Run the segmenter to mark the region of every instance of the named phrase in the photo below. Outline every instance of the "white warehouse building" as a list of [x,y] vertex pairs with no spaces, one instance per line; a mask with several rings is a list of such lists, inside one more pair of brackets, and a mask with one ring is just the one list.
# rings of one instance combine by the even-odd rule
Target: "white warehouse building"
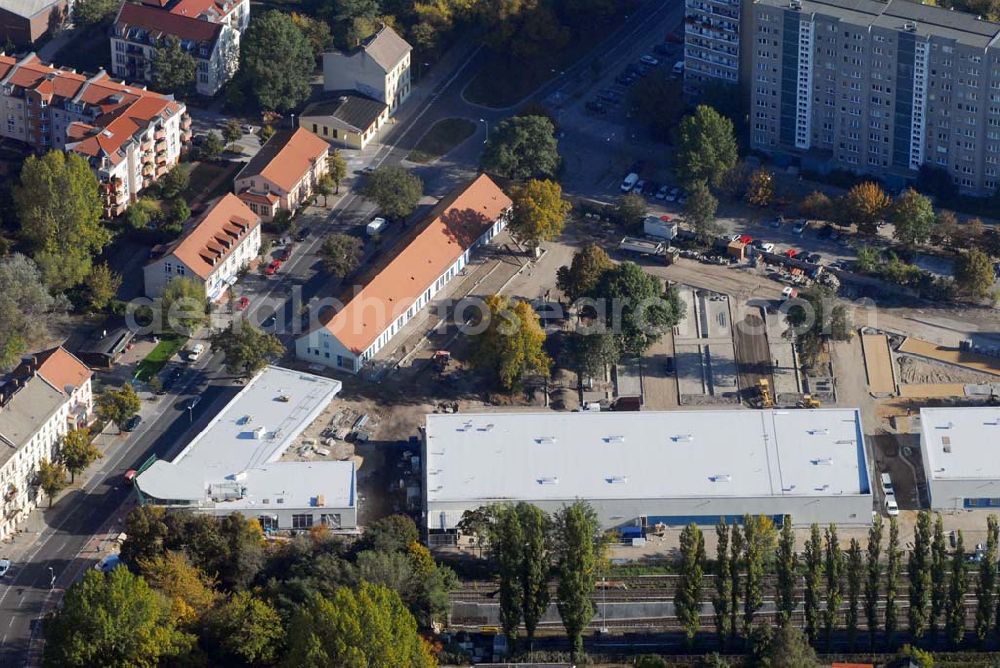
[[935,510],[946,510],[1000,507],[1000,460],[996,457],[1000,448],[1000,407],[922,408],[920,413],[921,433],[921,449],[930,507]]
[[311,374],[270,366],[254,377],[172,461],[157,460],[138,474],[134,483],[141,502],[219,516],[238,512],[248,517],[258,519],[265,530],[303,530],[322,525],[334,530],[355,530],[357,526],[356,474],[353,461],[292,461],[282,458],[307,427],[319,417],[341,389],[341,382]]
[[465,511],[495,503],[527,501],[550,513],[580,498],[592,503],[604,529],[628,526],[714,524],[722,517],[734,522],[745,514],[770,516],[778,520],[789,514],[795,525],[821,524],[870,525],[873,506],[867,453],[858,409],[833,408],[814,410],[710,410],[655,412],[622,412],[427,414],[422,460],[424,464],[424,526],[430,534],[453,534]]

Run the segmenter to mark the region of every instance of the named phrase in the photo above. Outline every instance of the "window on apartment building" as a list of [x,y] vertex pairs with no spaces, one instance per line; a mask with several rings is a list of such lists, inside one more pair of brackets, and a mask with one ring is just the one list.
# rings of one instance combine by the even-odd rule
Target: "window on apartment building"
[[313,514],[293,514],[292,519],[292,529],[307,529],[313,526]]

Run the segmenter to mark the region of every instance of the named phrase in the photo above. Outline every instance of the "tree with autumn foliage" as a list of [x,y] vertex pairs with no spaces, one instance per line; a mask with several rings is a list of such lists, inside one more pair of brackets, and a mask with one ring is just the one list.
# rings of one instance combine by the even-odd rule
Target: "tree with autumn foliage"
[[571,207],[570,203],[563,199],[561,187],[557,182],[545,179],[540,180],[532,179],[512,192],[513,209],[511,219],[508,228],[513,236],[520,242],[536,251],[542,241],[554,240],[561,234]]
[[842,199],[840,210],[844,224],[857,224],[859,231],[864,234],[875,235],[878,223],[883,220],[889,211],[892,203],[891,199],[877,183],[871,182],[865,182],[852,187]]
[[476,367],[490,374],[501,389],[509,391],[519,386],[527,374],[538,374],[548,376],[552,362],[544,348],[545,334],[540,325],[539,317],[527,302],[519,300],[513,301],[504,296],[494,295],[486,298],[484,312],[480,324],[484,326],[481,333],[473,338],[474,351],[473,360]]
[[772,172],[764,168],[759,168],[750,174],[747,184],[747,188],[745,196],[747,203],[753,206],[764,208],[770,206],[774,196],[774,178]]

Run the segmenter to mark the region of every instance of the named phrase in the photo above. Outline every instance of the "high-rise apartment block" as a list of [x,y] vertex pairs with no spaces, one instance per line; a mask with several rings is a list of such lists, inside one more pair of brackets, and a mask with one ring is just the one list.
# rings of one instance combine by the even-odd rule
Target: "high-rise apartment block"
[[967,14],[900,0],[756,0],[752,6],[752,27],[744,33],[743,49],[753,51],[746,76],[750,91],[749,117],[752,147],[816,171],[839,169],[875,174],[891,183],[902,184],[926,164],[945,169],[964,193],[983,196],[994,193],[1000,177],[1000,26]]
[[716,82],[736,85],[741,78],[740,74],[741,47],[740,38],[743,0],[685,0],[684,75],[686,87],[691,90],[699,90],[705,83]]

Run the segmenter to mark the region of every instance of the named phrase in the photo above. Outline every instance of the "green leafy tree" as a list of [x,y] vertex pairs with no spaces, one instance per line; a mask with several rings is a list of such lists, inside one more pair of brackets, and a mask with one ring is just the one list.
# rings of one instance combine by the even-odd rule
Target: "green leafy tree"
[[833,203],[829,197],[825,193],[818,191],[813,191],[802,200],[799,205],[799,211],[802,216],[810,219],[829,220],[833,217]]
[[118,390],[109,388],[98,394],[95,400],[95,408],[98,416],[106,422],[113,422],[120,432],[125,424],[140,411],[141,400],[131,384],[127,383]]
[[571,207],[570,203],[563,199],[561,187],[556,181],[531,179],[512,192],[513,208],[508,228],[517,241],[526,245],[536,252],[541,242],[555,239],[561,234]]
[[22,167],[19,184],[13,187],[14,204],[21,224],[20,237],[32,249],[34,258],[41,270],[45,282],[53,291],[61,291],[78,285],[90,274],[93,258],[110,241],[110,235],[101,223],[102,208],[97,180],[88,163],[77,154],[54,150],[40,157],[29,156]]
[[279,338],[272,334],[265,332],[248,322],[231,322],[227,328],[214,333],[211,338],[212,347],[223,352],[227,371],[249,379],[265,367],[270,360],[283,354],[285,349]]
[[80,0],[72,5],[72,18],[75,25],[82,28],[96,26],[109,23],[114,19],[119,7],[117,0]]
[[766,664],[769,668],[819,668],[824,665],[818,659],[814,649],[810,646],[808,638],[803,634],[801,630],[792,625],[786,625],[776,630],[771,641]]
[[363,253],[363,245],[360,239],[351,235],[340,233],[335,233],[326,237],[321,245],[319,253],[325,269],[333,276],[344,277],[350,274],[359,266]]
[[591,292],[605,273],[614,266],[607,254],[597,243],[589,243],[581,249],[575,252],[570,265],[560,267],[557,272],[556,279],[557,288],[562,291],[568,300],[572,302]]
[[177,196],[170,200],[170,207],[169,221],[178,226],[191,217],[191,210],[186,200],[181,196]]
[[454,572],[445,566],[437,564],[427,548],[415,540],[408,545],[406,554],[411,564],[417,585],[411,597],[407,603],[417,620],[419,626],[426,629],[432,629],[434,624],[447,621],[451,608],[451,592],[458,587],[458,579]]
[[326,668],[330,666],[364,666],[368,668],[394,668],[400,666],[416,668],[432,668],[436,663],[418,632],[416,621],[395,592],[385,587],[363,582],[356,591],[346,587],[337,588],[329,599],[318,594],[296,610],[286,627],[288,649],[282,665],[288,668]]
[[744,613],[743,622],[745,635],[749,637],[756,612],[763,606],[763,595],[765,560],[773,550],[774,536],[775,532],[773,522],[769,517],[744,515],[744,562],[746,570],[744,597]]
[[885,614],[884,629],[890,647],[895,646],[895,639],[898,628],[896,599],[901,569],[902,551],[899,547],[899,529],[896,517],[890,517],[888,545],[886,549],[887,561],[885,576]]
[[67,486],[66,480],[67,472],[66,468],[62,463],[50,461],[47,459],[42,459],[39,463],[37,474],[37,480],[39,486],[49,498],[49,506],[51,506],[55,496]]
[[934,664],[934,655],[930,652],[908,644],[904,644],[897,654],[897,658],[906,659],[905,665],[912,665],[918,668],[933,668]]
[[162,323],[165,328],[178,334],[190,335],[200,328],[208,324],[208,302],[204,285],[195,279],[182,277],[175,278],[168,283],[161,299]]
[[869,639],[869,649],[874,649],[874,641],[879,625],[879,618],[880,586],[882,579],[881,558],[883,534],[883,523],[880,516],[876,516],[868,533],[868,541],[866,559],[866,571],[864,595],[865,616]]
[[730,533],[729,528],[724,518],[721,516],[716,526],[716,544],[717,542],[714,578],[716,592],[713,601],[714,616],[717,638],[720,647],[724,647],[731,634],[730,617],[729,613],[732,597],[732,581],[730,573],[730,556],[729,549]]
[[326,206],[328,202],[328,196],[334,192],[335,183],[329,174],[324,174],[317,182],[314,187],[315,194],[323,197],[324,206]]
[[499,575],[499,592],[498,596],[500,627],[507,638],[513,651],[516,647],[518,633],[523,617],[521,572],[523,560],[524,537],[520,521],[520,516],[515,507],[511,505],[504,505],[496,508],[496,524],[491,542],[491,546],[497,560]]
[[847,598],[847,607],[845,623],[850,651],[854,651],[856,644],[858,629],[860,603],[865,570],[864,555],[859,541],[855,538],[851,538],[846,560]]
[[878,269],[880,262],[880,257],[878,249],[867,245],[862,245],[857,248],[857,270],[863,273],[871,273]]
[[336,149],[332,149],[329,154],[327,161],[328,169],[328,173],[333,182],[335,189],[335,194],[339,194],[340,183],[347,177],[347,163],[340,151]]
[[680,555],[681,561],[678,578],[676,582],[674,600],[676,615],[684,630],[687,646],[692,647],[700,625],[701,593],[705,561],[705,547],[704,538],[700,529],[696,524],[691,523],[682,530],[680,537]]
[[728,627],[730,635],[730,642],[734,641],[739,630],[738,621],[738,612],[740,608],[740,599],[745,546],[744,535],[738,523],[734,523],[731,527],[729,545],[730,549],[729,566],[730,591],[729,616],[729,622]]
[[877,183],[871,182],[865,182],[852,187],[843,198],[838,209],[843,217],[841,221],[847,224],[856,223],[860,232],[864,234],[874,235],[877,230],[877,224],[888,214],[891,204],[891,200]]
[[509,391],[519,386],[527,374],[537,373],[547,376],[552,363],[544,349],[545,334],[540,325],[538,316],[527,302],[519,300],[512,302],[506,297],[494,294],[485,300],[488,316],[485,331],[474,339],[473,361],[476,367],[489,373],[499,387]]
[[234,118],[230,118],[225,123],[222,129],[222,136],[226,144],[227,145],[231,145],[240,140],[243,136],[243,132],[241,124],[239,120]]
[[699,105],[693,114],[684,117],[679,124],[675,140],[674,161],[677,178],[683,183],[690,185],[697,181],[702,181],[711,185],[716,185],[726,172],[734,166],[738,159],[738,147],[732,122],[707,105]]
[[745,196],[747,203],[753,206],[764,208],[770,206],[774,196],[774,178],[772,173],[765,168],[759,168],[749,175]]
[[719,229],[715,217],[718,205],[718,201],[709,188],[708,183],[699,179],[690,183],[684,209],[685,217],[701,240],[706,240],[718,233]]
[[538,625],[547,611],[550,600],[548,585],[551,572],[551,558],[547,542],[549,530],[549,522],[547,517],[537,506],[520,501],[515,508],[520,518],[523,538],[521,573],[520,581],[522,589],[521,598],[522,614],[529,650],[533,652],[533,643]]
[[180,197],[190,187],[190,171],[187,165],[177,165],[163,176],[158,182],[162,196],[166,199],[171,200]]
[[391,219],[402,219],[409,215],[416,207],[423,193],[423,184],[420,178],[411,172],[400,166],[392,165],[378,168],[368,176],[362,188],[363,196],[375,202],[379,208],[380,213]]
[[998,524],[996,516],[991,514],[987,518],[987,533],[985,549],[980,562],[977,591],[977,606],[975,627],[977,639],[983,644],[988,639],[993,623],[995,610],[997,570]]
[[61,441],[60,456],[62,462],[71,475],[71,482],[75,482],[75,475],[83,471],[91,464],[102,456],[100,449],[93,443],[89,429],[85,428],[69,430]]
[[140,563],[154,559],[164,553],[164,542],[168,534],[168,528],[165,522],[165,509],[161,506],[146,505],[133,508],[126,516],[123,530],[127,537],[122,545],[120,555],[121,560],[134,570],[138,570]]
[[955,269],[955,279],[957,287],[972,298],[981,299],[989,295],[995,279],[993,264],[989,256],[977,248],[973,248],[959,256]]
[[36,341],[44,337],[48,329],[48,324],[56,309],[56,302],[50,294],[34,261],[18,252],[0,258],[0,369],[9,368],[17,365],[23,353]]
[[928,627],[928,608],[930,603],[932,586],[931,571],[932,567],[931,556],[932,529],[929,511],[922,511],[918,514],[915,529],[913,547],[909,554],[908,567],[909,594],[908,621],[910,634],[917,642],[924,637]]
[[665,291],[660,279],[646,273],[636,263],[624,262],[603,273],[600,279],[589,295],[597,300],[603,300],[605,321],[605,327],[613,331],[619,342],[619,348],[626,353],[640,354],[683,318],[684,309],[675,290],[671,288]]
[[848,312],[845,306],[836,300],[834,291],[828,287],[817,285],[800,292],[799,299],[788,308],[787,318],[795,334],[796,344],[807,365],[814,365],[828,340],[849,341],[853,333],[853,326]]
[[935,220],[935,214],[930,199],[911,188],[900,194],[893,204],[889,214],[890,220],[894,226],[894,237],[907,246],[913,246],[924,243],[930,236]]
[[825,636],[828,648],[832,649],[833,633],[838,623],[840,606],[843,601],[843,581],[844,559],[835,524],[831,524],[825,531],[825,560],[826,588],[826,609],[824,617]]
[[635,231],[642,229],[644,220],[648,213],[648,206],[644,196],[632,192],[621,196],[615,209],[615,218],[618,223],[630,230]]
[[966,557],[964,546],[963,533],[959,529],[957,539],[957,544],[952,556],[949,592],[946,613],[946,635],[952,646],[956,647],[962,643],[965,635],[965,620],[966,614],[965,603],[968,587]]
[[936,638],[938,630],[938,624],[945,608],[947,597],[947,582],[948,556],[942,517],[937,513],[935,520],[930,556],[931,564],[930,568],[931,586],[931,602],[929,624],[929,630],[932,638]]
[[284,639],[284,631],[279,614],[270,604],[256,597],[251,592],[236,592],[221,605],[208,613],[207,634],[216,650],[215,654],[228,663],[233,661],[248,665],[268,665],[274,662]]
[[112,271],[106,262],[94,266],[85,282],[89,301],[92,308],[97,311],[104,310],[115,296],[122,283],[122,276]]
[[617,362],[621,358],[617,340],[611,331],[605,329],[595,333],[572,332],[568,335],[563,352],[565,365],[575,370],[582,377],[598,377],[605,372],[606,366]]
[[179,39],[170,34],[163,42],[155,48],[152,60],[152,67],[153,83],[158,91],[182,96],[188,94],[194,88],[197,64],[195,58],[183,48]]
[[782,528],[778,545],[778,551],[776,563],[776,605],[780,626],[788,623],[797,605],[795,594],[796,594],[798,576],[797,572],[798,560],[795,550],[795,536],[792,526],[791,517],[786,515],[783,519]]
[[322,20],[301,13],[293,12],[289,15],[295,24],[306,37],[314,54],[321,54],[331,45],[332,37],[329,24]]
[[557,607],[571,645],[571,652],[574,661],[579,661],[584,654],[583,632],[589,624],[594,614],[592,595],[595,588],[595,577],[602,555],[602,545],[597,517],[592,507],[584,501],[577,501],[555,513],[555,572],[557,580]]
[[159,219],[161,215],[160,209],[156,203],[147,197],[142,197],[130,205],[125,213],[125,217],[126,221],[131,228],[135,230],[143,230],[147,229]]
[[193,647],[195,638],[178,630],[172,620],[168,603],[140,577],[123,568],[117,568],[106,575],[91,569],[67,590],[62,606],[46,624],[43,665],[49,667],[88,668],[94,666],[154,668],[171,658],[180,659]]
[[481,168],[491,174],[512,180],[549,179],[555,176],[560,164],[560,159],[552,121],[546,116],[515,116],[499,122],[490,133],[481,157]]
[[404,515],[397,514],[382,518],[374,522],[365,532],[362,545],[367,549],[379,552],[400,552],[405,550],[412,544],[419,541],[420,537],[419,531],[411,518]]
[[201,160],[210,161],[215,161],[219,159],[225,149],[225,145],[220,135],[214,131],[210,131],[205,135],[205,139],[199,149],[199,156]]
[[240,70],[234,83],[251,94],[258,105],[265,109],[283,112],[297,107],[310,96],[310,83],[315,66],[315,58],[308,39],[289,15],[272,9],[255,18],[241,40]]
[[811,641],[815,642],[818,636],[820,617],[821,586],[823,575],[823,551],[822,536],[818,524],[813,523],[810,529],[810,538],[805,545],[804,552],[805,575],[804,596],[805,632]]
[[177,551],[167,551],[138,564],[138,572],[150,586],[165,597],[170,607],[170,617],[178,627],[184,630],[198,629],[202,623],[204,614],[214,607],[219,597],[214,580],[192,565],[186,555]]
[[669,140],[684,111],[684,98],[677,94],[676,86],[663,77],[649,77],[640,85],[633,86],[630,90],[628,98],[636,119],[648,129],[653,140],[665,142]]

